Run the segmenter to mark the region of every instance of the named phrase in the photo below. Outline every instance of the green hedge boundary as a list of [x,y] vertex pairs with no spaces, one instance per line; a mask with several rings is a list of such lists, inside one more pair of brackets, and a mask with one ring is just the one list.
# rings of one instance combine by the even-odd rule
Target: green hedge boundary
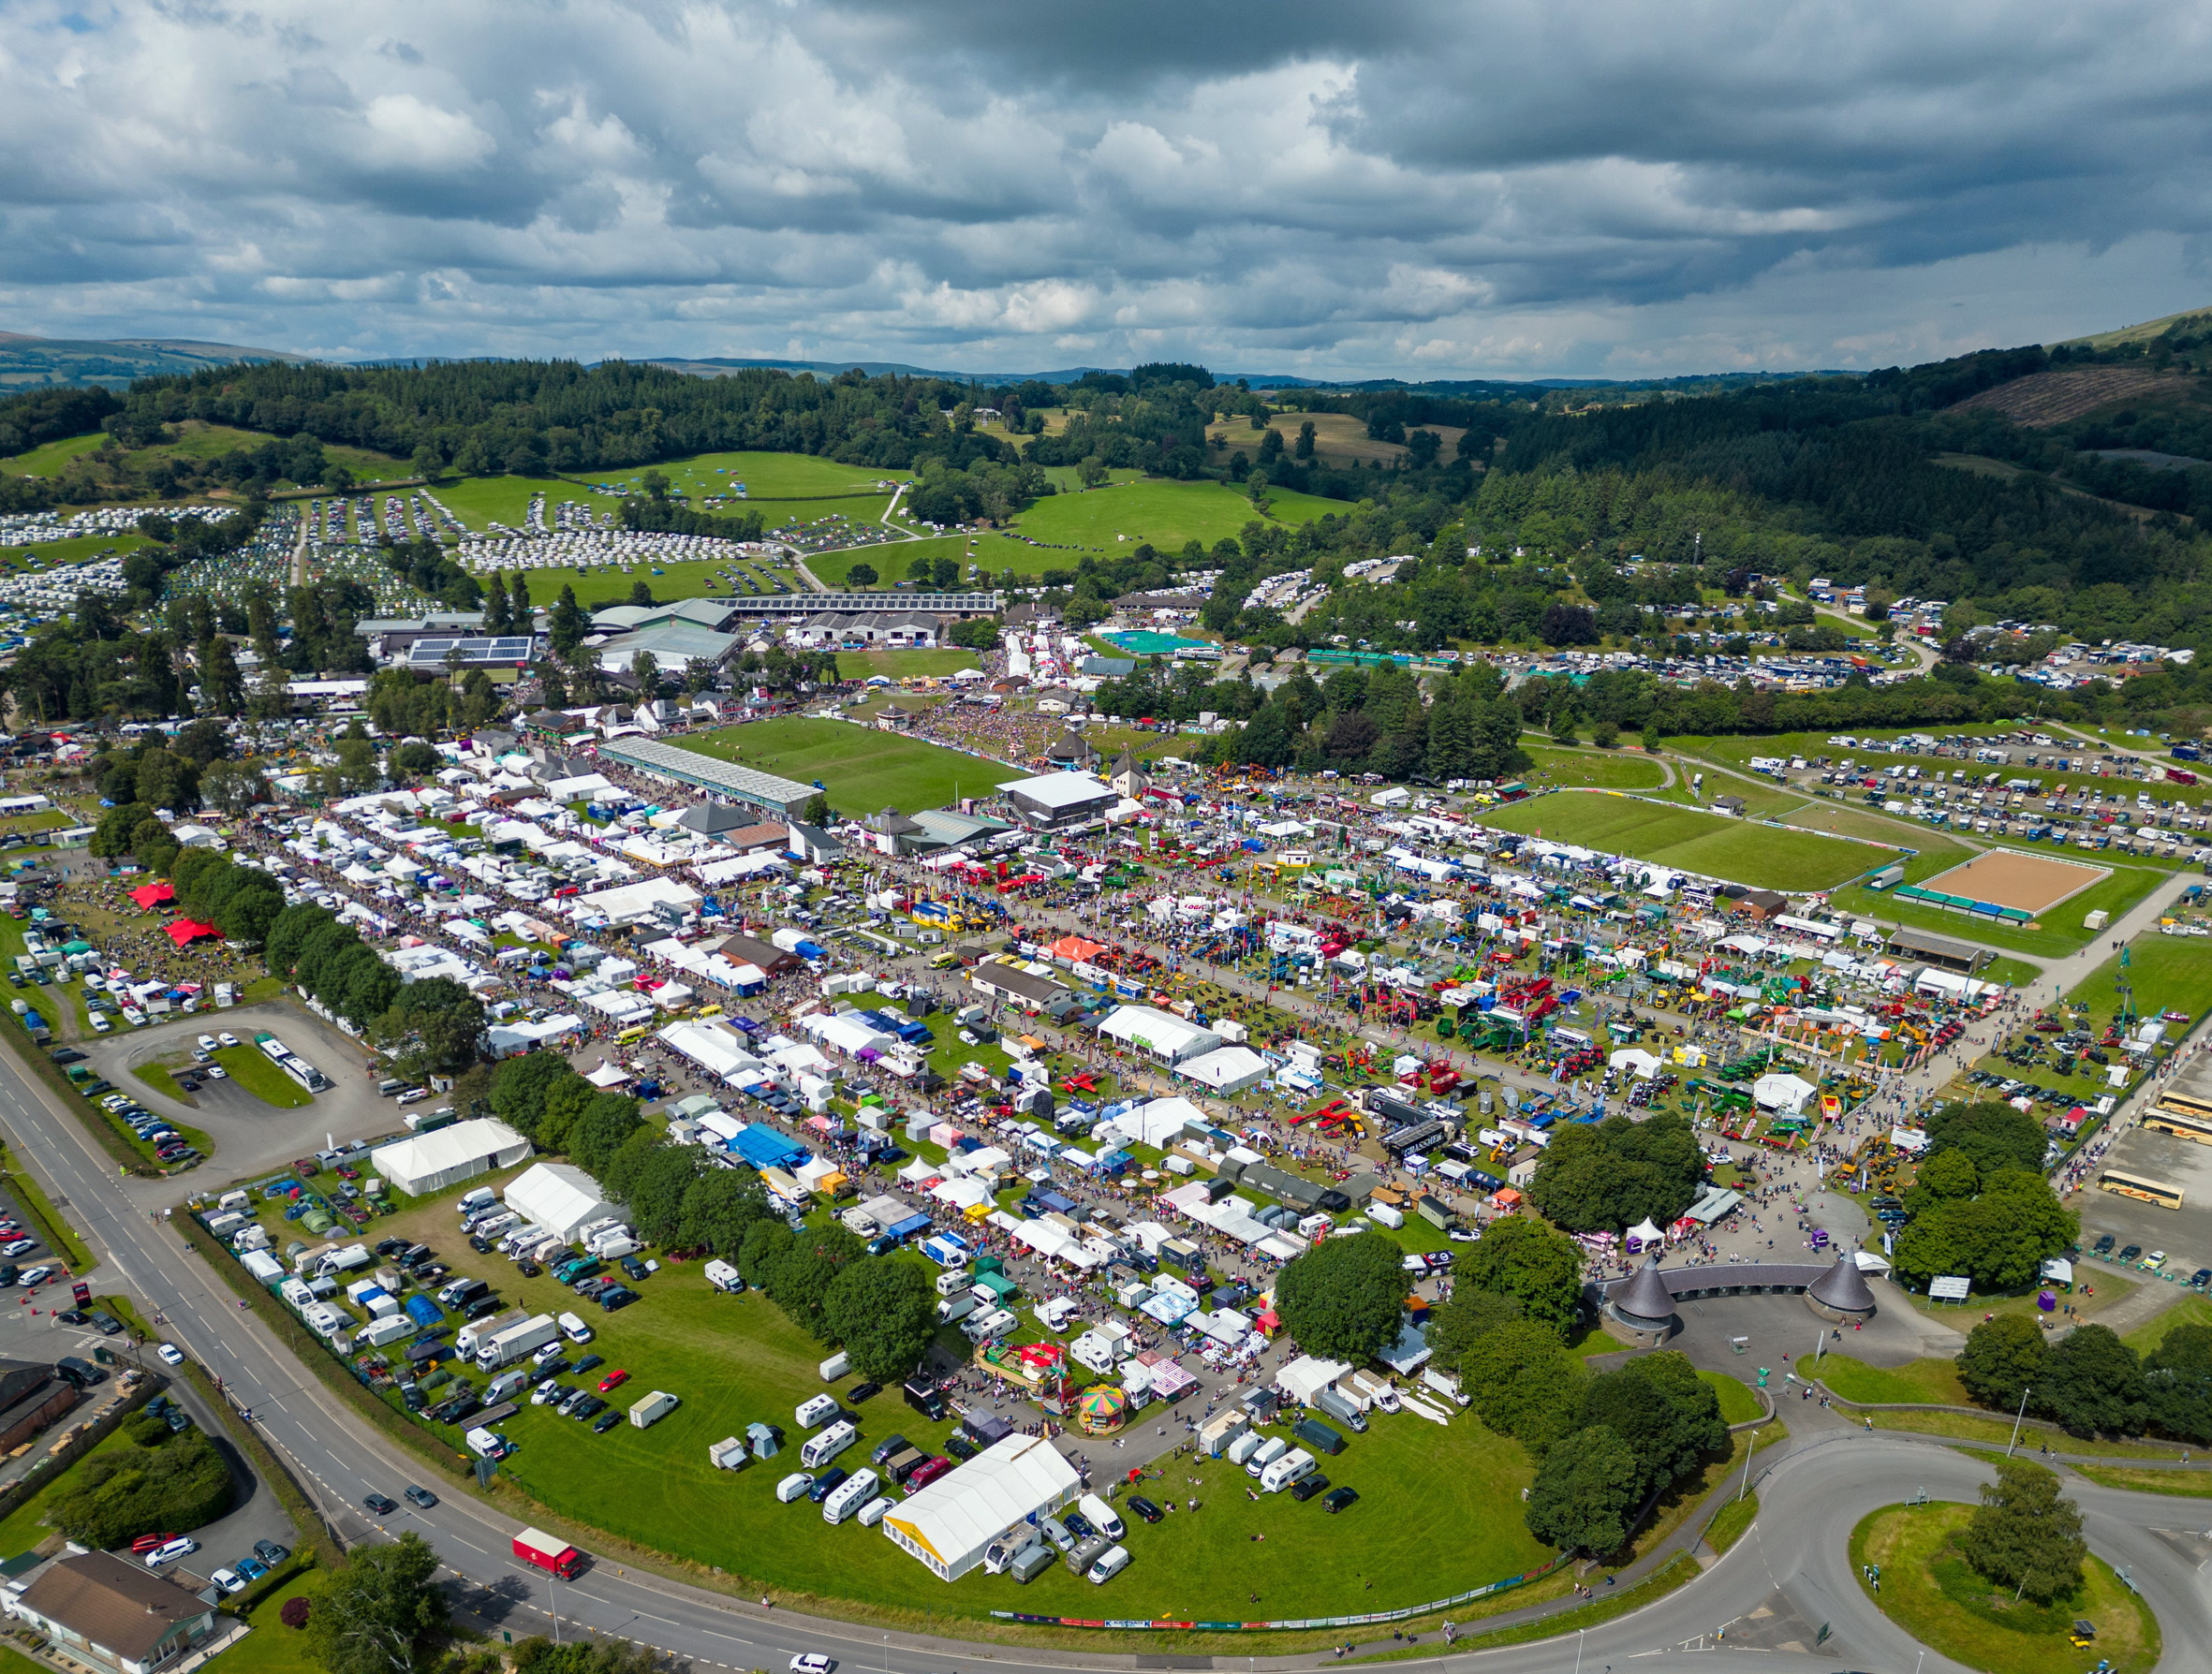
[[182,1229],[189,1246],[205,1258],[225,1284],[284,1337],[293,1352],[293,1358],[388,1436],[420,1457],[452,1475],[465,1477],[472,1475],[475,1461],[377,1398],[317,1343],[302,1345],[297,1340],[302,1328],[273,1295],[249,1278],[232,1256],[187,1210],[170,1222]]
[[[229,1403],[204,1368],[188,1358],[181,1370],[186,1381],[220,1414],[226,1432],[284,1506],[293,1524],[295,1558],[332,1567],[343,1562],[343,1550],[302,1485],[283,1460],[266,1444],[253,1427],[236,1417]],[[250,1602],[255,1593],[251,1592],[238,1596]]]

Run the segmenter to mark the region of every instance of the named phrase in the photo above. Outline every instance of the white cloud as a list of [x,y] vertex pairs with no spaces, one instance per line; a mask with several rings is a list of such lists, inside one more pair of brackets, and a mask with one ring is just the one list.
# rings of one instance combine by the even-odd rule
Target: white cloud
[[2097,5],[2025,23],[2012,6],[1688,0],[1661,17],[1629,0],[1563,9],[1531,0],[1411,0],[1394,8],[1284,0],[1263,21],[1147,0],[1039,22],[946,0],[574,0],[530,15],[390,0],[370,37],[332,0],[76,11],[66,0],[23,0],[0,14],[0,303],[13,330],[198,336],[333,353],[774,353],[796,338],[813,354],[1014,370],[1160,356],[1318,374],[1659,374],[1730,366],[1860,366],[2070,334],[2206,301],[2212,12],[2174,0]]

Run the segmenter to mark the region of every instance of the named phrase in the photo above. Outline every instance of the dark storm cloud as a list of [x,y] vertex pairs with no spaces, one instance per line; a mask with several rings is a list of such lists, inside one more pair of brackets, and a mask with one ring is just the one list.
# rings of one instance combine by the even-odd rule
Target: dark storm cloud
[[587,0],[549,7],[159,5],[86,14],[37,0],[0,13],[0,326],[58,334],[168,333],[287,344],[319,352],[804,353],[1016,369],[1175,355],[1229,366],[1330,373],[1653,372],[1734,365],[1866,364],[2079,331],[2205,301],[2208,14],[2175,3],[2031,15],[1998,6],[1276,4],[1262,10],[1182,4],[637,4]]

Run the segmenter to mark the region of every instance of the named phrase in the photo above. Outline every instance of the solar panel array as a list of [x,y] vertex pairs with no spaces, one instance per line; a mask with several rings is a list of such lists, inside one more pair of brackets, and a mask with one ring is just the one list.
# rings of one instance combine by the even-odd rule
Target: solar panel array
[[409,668],[442,667],[455,651],[466,664],[523,665],[532,660],[534,641],[529,636],[510,637],[428,638],[416,641],[408,650],[406,661]]

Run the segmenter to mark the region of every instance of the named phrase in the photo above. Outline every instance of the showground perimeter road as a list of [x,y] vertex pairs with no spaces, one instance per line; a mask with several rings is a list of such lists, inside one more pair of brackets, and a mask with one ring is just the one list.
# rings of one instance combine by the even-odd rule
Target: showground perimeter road
[[[265,1438],[286,1456],[339,1534],[351,1545],[417,1531],[434,1546],[455,1579],[456,1602],[470,1620],[521,1633],[561,1631],[639,1640],[712,1667],[780,1670],[796,1652],[825,1653],[857,1673],[948,1674],[981,1665],[1022,1674],[1073,1667],[1132,1667],[1134,1659],[1102,1633],[1096,1652],[1040,1651],[896,1633],[766,1608],[600,1561],[573,1583],[556,1583],[509,1556],[515,1523],[457,1490],[435,1506],[373,1520],[360,1505],[370,1490],[391,1494],[426,1473],[343,1408],[158,1216],[140,1208],[60,1096],[0,1053],[0,1123],[60,1197],[118,1281],[168,1320],[162,1333],[204,1362],[253,1412]],[[1762,1509],[1750,1533],[1705,1572],[1655,1605],[1581,1633],[1517,1646],[1405,1662],[1405,1667],[1594,1673],[1635,1659],[1664,1655],[1690,1667],[1788,1671],[1852,1667],[1905,1674],[1920,1649],[1876,1610],[1851,1573],[1846,1536],[1858,1517],[1924,1489],[1933,1498],[1972,1501],[1990,1468],[1963,1453],[1887,1432],[1863,1433],[1815,1406],[1789,1415],[1796,1429],[1780,1457],[1755,1476]],[[2196,1533],[2202,1504],[2072,1483],[2094,1549],[2130,1572],[2161,1620],[2170,1667],[2206,1668],[2212,1620],[2202,1569],[2212,1547]],[[1329,1653],[1275,1656],[1255,1637],[1251,1655],[1218,1659],[1284,1668],[1335,1665]],[[918,1568],[916,1596],[926,1603],[931,1583]],[[1919,1674],[1955,1667],[1932,1655]],[[1831,1636],[1812,1650],[1821,1624]]]

